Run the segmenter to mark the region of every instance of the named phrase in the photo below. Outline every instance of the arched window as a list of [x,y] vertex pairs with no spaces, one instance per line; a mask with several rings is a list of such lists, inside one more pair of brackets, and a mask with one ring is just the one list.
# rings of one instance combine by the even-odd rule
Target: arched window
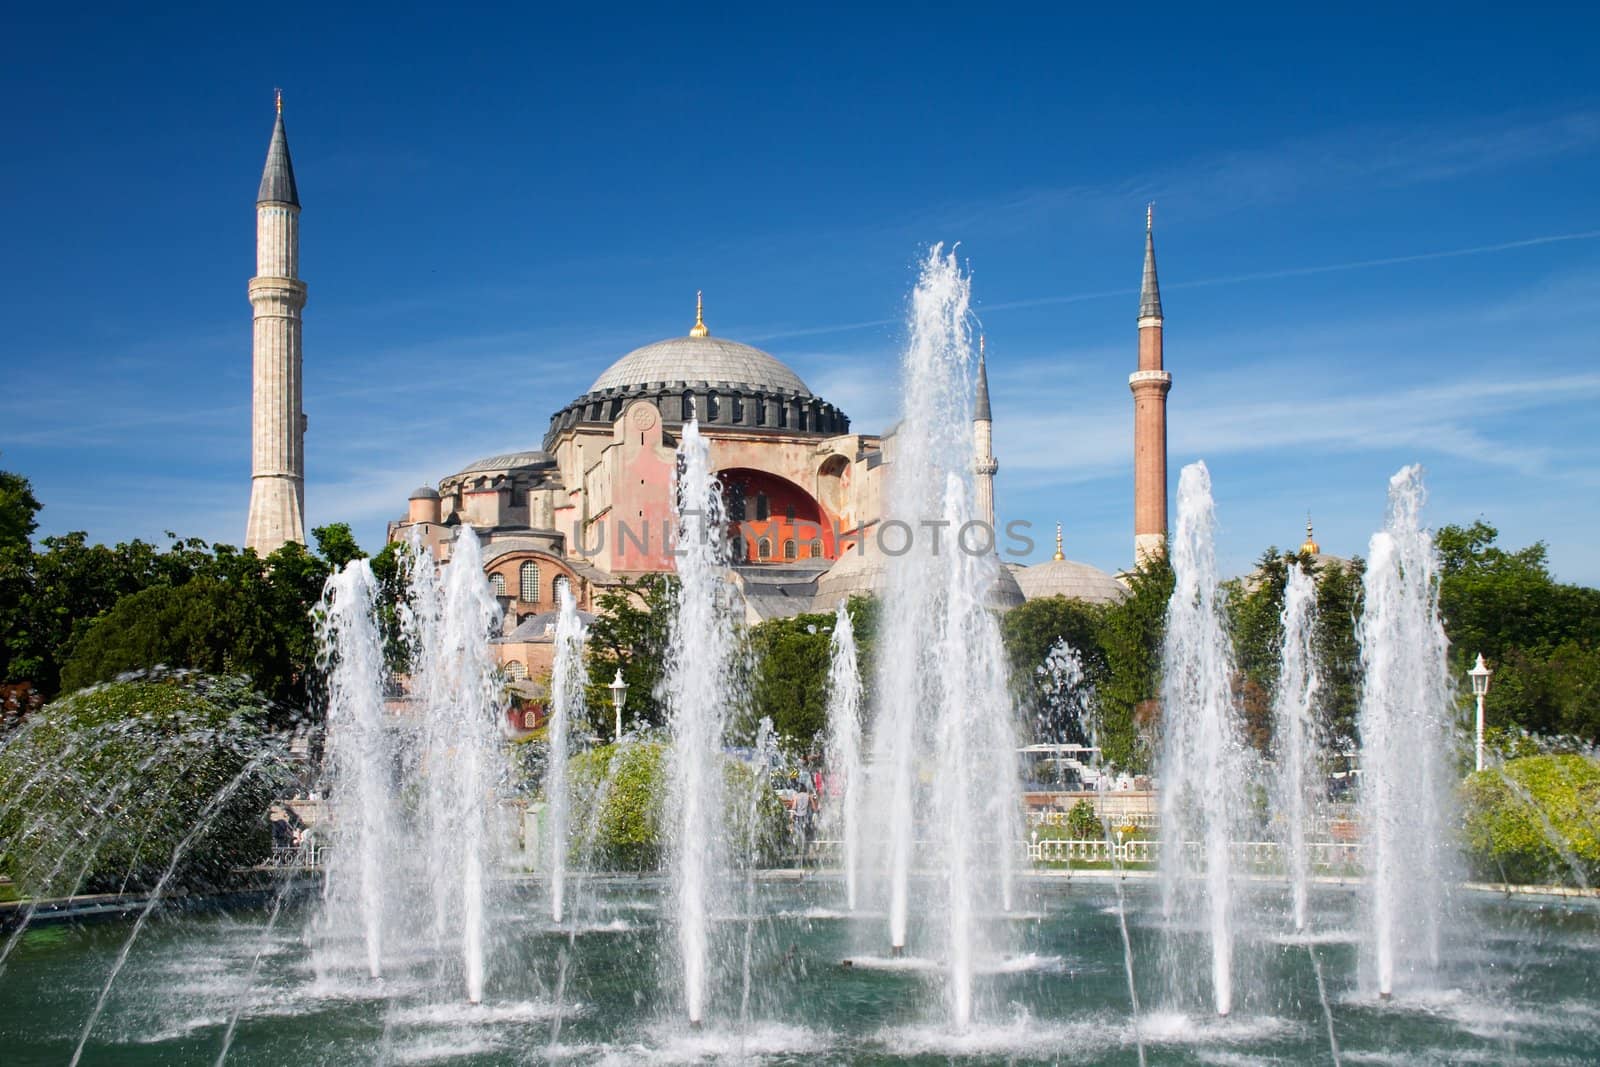
[[814,539],[810,542],[809,549],[809,554],[811,558],[822,558],[824,554],[823,543],[820,539]]
[[713,422],[717,420],[719,416],[721,408],[720,397],[716,391],[712,391],[707,394],[706,415],[706,421]]
[[791,539],[786,539],[783,546],[784,556],[785,560],[793,560],[797,559],[797,545],[795,540]]
[[529,603],[536,603],[539,599],[539,568],[537,562],[527,561],[520,566],[520,600]]
[[682,400],[681,417],[683,421],[688,421],[695,417],[693,392],[685,391],[682,395]]
[[495,597],[504,597],[506,594],[506,589],[504,576],[499,573],[493,573],[488,577]]
[[744,417],[744,407],[742,395],[735,393],[730,397],[730,422],[734,424],[742,424]]
[[758,560],[770,560],[772,552],[772,546],[771,541],[764,537],[758,540],[757,549]]
[[513,660],[505,665],[505,672],[511,678],[518,681],[525,680],[528,676],[528,668],[520,661]]
[[552,586],[552,601],[558,605],[560,604],[560,597],[562,589],[570,587],[570,579],[564,575],[558,575],[553,579]]
[[765,521],[769,519],[770,515],[770,507],[767,495],[763,492],[758,492],[756,496],[755,507],[755,517],[756,521]]

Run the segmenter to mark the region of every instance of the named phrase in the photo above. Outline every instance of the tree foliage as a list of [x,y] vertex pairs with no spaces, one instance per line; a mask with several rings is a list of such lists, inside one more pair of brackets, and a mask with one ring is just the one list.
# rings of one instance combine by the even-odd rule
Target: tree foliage
[[1466,845],[1474,876],[1487,880],[1518,883],[1595,884],[1600,872],[1600,760],[1578,755],[1541,755],[1510,760],[1502,766],[1471,774],[1464,784]]
[[[269,846],[267,815],[269,802],[286,781],[286,761],[266,735],[267,703],[242,680],[169,672],[84,690],[42,708],[0,751],[0,794],[8,797],[0,818],[0,866],[31,897],[151,887],[176,860],[173,887],[210,890],[230,884],[238,869],[260,862]],[[180,856],[178,849],[192,833],[194,837]]]
[[625,719],[653,726],[663,725],[665,716],[659,693],[666,662],[670,625],[678,583],[673,576],[649,574],[626,580],[600,593],[595,601],[597,616],[589,629],[587,652],[590,682],[588,706],[598,714],[610,715],[611,697],[608,689],[618,669],[628,686]]
[[[1548,570],[1546,549],[1542,541],[1513,552],[1498,547],[1496,528],[1480,520],[1469,526],[1443,526],[1435,535],[1441,563],[1440,604],[1451,646],[1451,664],[1461,679],[1481,652],[1495,672],[1485,703],[1486,718],[1492,727],[1517,728],[1545,735],[1573,735],[1592,744],[1600,740],[1600,590],[1557,582]],[[1471,689],[1463,684],[1463,699]]]
[[[764,621],[750,630],[750,644],[754,656],[753,711],[756,718],[769,718],[783,746],[791,752],[808,753],[822,744],[819,735],[825,733],[828,695],[826,683],[831,665],[831,646],[835,615],[818,613]],[[866,596],[852,597],[847,606],[857,644],[858,667],[866,683],[871,677],[870,653],[875,627],[875,603]]]
[[[660,868],[666,845],[664,822],[668,785],[666,768],[670,757],[664,745],[648,742],[601,746],[576,756],[569,767],[569,786],[572,812],[574,863],[598,869],[642,871]],[[783,807],[763,773],[749,765],[730,758],[722,760],[726,824],[729,828],[734,862],[771,863],[782,845],[787,824]]]

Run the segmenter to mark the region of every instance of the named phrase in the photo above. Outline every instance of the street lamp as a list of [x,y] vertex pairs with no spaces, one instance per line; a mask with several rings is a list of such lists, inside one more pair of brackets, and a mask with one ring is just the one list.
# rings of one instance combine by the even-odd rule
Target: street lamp
[[615,712],[615,740],[620,743],[622,735],[622,714],[629,685],[623,680],[619,666],[613,681],[608,687],[611,693]]
[[1469,672],[1476,701],[1475,752],[1475,769],[1481,772],[1484,768],[1484,699],[1489,687],[1492,670],[1486,667],[1483,656],[1479,652],[1474,666]]

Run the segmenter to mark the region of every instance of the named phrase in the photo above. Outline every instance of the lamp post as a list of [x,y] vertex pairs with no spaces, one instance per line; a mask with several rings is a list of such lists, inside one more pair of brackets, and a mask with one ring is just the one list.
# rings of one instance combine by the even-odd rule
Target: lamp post
[[1480,771],[1484,770],[1484,730],[1485,726],[1484,701],[1493,671],[1486,666],[1483,656],[1479,652],[1474,666],[1469,672],[1476,701],[1475,752],[1475,770]]
[[615,741],[620,742],[622,734],[622,712],[624,707],[629,686],[623,679],[619,667],[616,671],[613,682],[608,687],[611,693],[615,712]]

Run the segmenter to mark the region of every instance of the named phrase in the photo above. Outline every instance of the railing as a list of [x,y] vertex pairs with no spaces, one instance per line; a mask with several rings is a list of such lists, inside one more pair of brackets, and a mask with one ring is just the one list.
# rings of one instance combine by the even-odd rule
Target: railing
[[[1159,861],[1160,841],[1139,838],[1124,840],[1047,838],[1031,840],[1027,847],[1028,857],[1033,864],[1107,864],[1118,866],[1126,864],[1147,865]],[[1287,849],[1277,841],[1232,842],[1230,851],[1235,864],[1243,870],[1281,872],[1287,864]],[[1316,841],[1307,843],[1311,869],[1325,871],[1347,871],[1360,869],[1361,846],[1357,843],[1337,841]],[[1204,847],[1201,842],[1186,842],[1186,849],[1197,852]]]
[[312,870],[319,869],[321,865],[323,847],[313,838],[308,838],[299,845],[281,846],[274,846],[267,864],[273,869],[291,870]]

